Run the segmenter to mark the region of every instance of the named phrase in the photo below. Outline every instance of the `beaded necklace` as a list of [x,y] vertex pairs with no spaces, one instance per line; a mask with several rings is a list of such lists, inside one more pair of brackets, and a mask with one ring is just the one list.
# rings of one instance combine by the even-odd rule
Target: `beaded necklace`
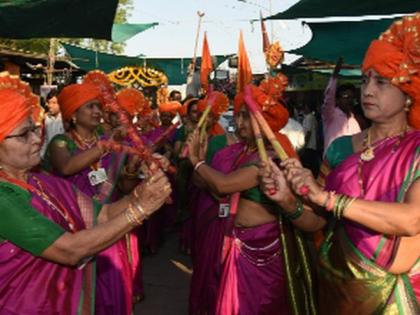
[[[96,133],[89,139],[84,139],[76,130],[72,129],[70,133],[71,138],[74,140],[78,148],[84,151],[90,149],[95,146],[98,140],[98,137]],[[90,167],[93,170],[97,170],[102,167],[101,166],[101,162],[102,156],[101,157],[98,161],[93,163]]]
[[76,232],[75,227],[75,221],[71,217],[63,204],[56,197],[51,194],[50,195],[46,194],[43,186],[40,180],[33,175],[31,175],[37,186],[37,187],[25,182],[18,179],[13,178],[9,176],[4,172],[0,172],[0,177],[4,179],[8,182],[16,185],[23,189],[35,194],[39,197],[52,208],[55,212],[59,213],[66,222],[69,228],[72,232]]

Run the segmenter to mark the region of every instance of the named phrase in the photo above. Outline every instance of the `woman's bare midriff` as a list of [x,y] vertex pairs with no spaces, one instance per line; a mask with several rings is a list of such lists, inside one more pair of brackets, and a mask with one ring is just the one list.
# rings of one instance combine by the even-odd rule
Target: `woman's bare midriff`
[[258,226],[275,221],[277,220],[276,216],[272,215],[265,207],[258,203],[245,199],[240,199],[239,202],[237,212],[235,218],[235,222],[234,222],[236,226],[245,227],[253,227]]
[[388,271],[394,274],[399,274],[407,272],[411,270],[411,269],[420,257],[420,233],[416,236],[412,237],[404,237],[401,239],[399,247],[394,261]]

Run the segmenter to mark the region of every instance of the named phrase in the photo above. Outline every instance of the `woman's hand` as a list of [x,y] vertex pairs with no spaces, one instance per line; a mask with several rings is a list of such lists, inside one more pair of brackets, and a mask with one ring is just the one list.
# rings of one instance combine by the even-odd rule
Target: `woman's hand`
[[199,156],[200,144],[200,139],[199,132],[198,130],[194,130],[188,137],[186,144],[188,147],[188,157],[190,160],[193,166],[195,166],[200,160]]
[[302,195],[301,191],[305,185],[309,191],[303,197],[320,206],[322,206],[328,197],[328,193],[319,185],[313,176],[312,172],[308,169],[305,169],[298,160],[291,158],[293,159],[288,159],[282,162],[281,166],[285,168],[286,179],[289,184],[293,190],[297,195]]
[[199,145],[198,154],[199,161],[207,160],[206,159],[208,147],[208,137],[206,136],[202,137],[199,137],[200,139]]
[[152,156],[153,158],[159,162],[159,166],[164,170],[162,171],[167,171],[169,167],[171,164],[169,160],[166,156],[157,153],[153,153]]
[[148,178],[140,184],[135,188],[132,194],[132,198],[133,202],[138,203],[144,211],[145,215],[148,217],[161,207],[165,201],[170,195],[172,191],[171,186],[168,179],[161,170],[157,170],[154,175]]
[[268,165],[262,162],[259,169],[260,185],[261,189],[267,197],[274,201],[278,204],[283,207],[287,203],[293,202],[295,200],[295,196],[293,194],[287,183],[285,176],[282,170],[270,159],[269,160]]

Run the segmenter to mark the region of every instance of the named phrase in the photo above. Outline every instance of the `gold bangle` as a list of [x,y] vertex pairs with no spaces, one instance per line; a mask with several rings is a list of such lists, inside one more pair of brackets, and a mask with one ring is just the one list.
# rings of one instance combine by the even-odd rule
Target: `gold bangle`
[[124,213],[127,220],[130,225],[134,227],[137,226],[135,219],[133,218],[131,213],[127,208],[126,211]]
[[349,202],[346,205],[342,211],[341,215],[341,219],[343,217],[345,212],[352,204],[357,198],[353,198],[355,197],[351,198],[350,198]]
[[143,222],[143,218],[140,217],[137,212],[134,208],[132,203],[130,203],[127,209],[130,213],[134,220],[137,224],[137,225],[141,225]]
[[139,211],[137,212],[140,212],[143,216],[146,219],[150,218],[149,217],[146,213],[142,206],[137,202],[134,202],[133,206],[135,206],[133,207]]

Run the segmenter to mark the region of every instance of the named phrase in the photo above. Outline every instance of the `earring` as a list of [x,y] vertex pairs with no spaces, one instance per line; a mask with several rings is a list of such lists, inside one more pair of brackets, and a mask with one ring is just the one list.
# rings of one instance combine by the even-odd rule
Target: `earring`
[[77,120],[76,117],[72,117],[72,123],[75,124],[76,124]]
[[404,110],[407,112],[409,112],[412,104],[412,99],[409,97],[407,97],[405,104]]

